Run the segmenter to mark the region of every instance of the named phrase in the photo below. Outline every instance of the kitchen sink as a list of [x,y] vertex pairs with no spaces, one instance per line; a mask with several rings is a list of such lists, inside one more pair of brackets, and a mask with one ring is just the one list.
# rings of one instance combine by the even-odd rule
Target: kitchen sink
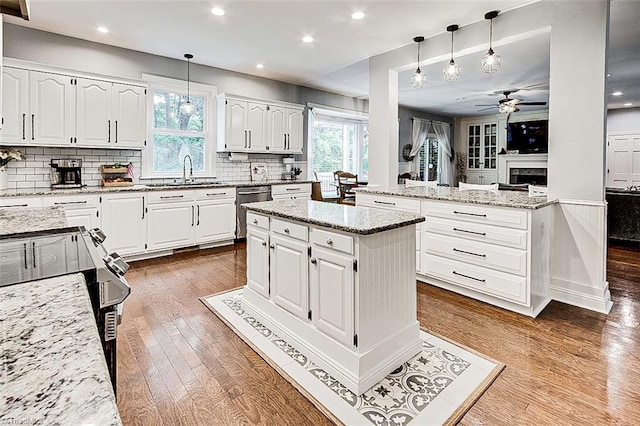
[[227,185],[227,182],[193,182],[189,183],[175,182],[170,183],[157,183],[145,184],[145,186],[150,187],[186,187],[184,188],[192,187],[215,186]]

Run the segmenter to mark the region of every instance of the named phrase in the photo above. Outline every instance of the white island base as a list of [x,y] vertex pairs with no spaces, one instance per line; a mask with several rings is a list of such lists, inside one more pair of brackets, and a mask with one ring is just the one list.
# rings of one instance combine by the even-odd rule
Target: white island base
[[[421,351],[420,327],[416,317],[415,221],[371,234],[362,234],[349,232],[249,211],[248,215],[247,250],[247,284],[244,289],[242,306],[245,310],[327,372],[355,394],[360,395]],[[372,209],[358,208],[358,215]],[[343,209],[347,206],[331,205],[337,208]]]

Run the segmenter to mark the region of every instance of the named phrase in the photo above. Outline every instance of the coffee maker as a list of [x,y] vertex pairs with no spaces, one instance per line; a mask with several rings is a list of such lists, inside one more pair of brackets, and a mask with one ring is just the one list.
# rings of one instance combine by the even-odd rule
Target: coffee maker
[[51,186],[53,189],[60,188],[82,188],[81,175],[82,159],[52,159],[50,163],[52,168],[50,177],[51,179]]

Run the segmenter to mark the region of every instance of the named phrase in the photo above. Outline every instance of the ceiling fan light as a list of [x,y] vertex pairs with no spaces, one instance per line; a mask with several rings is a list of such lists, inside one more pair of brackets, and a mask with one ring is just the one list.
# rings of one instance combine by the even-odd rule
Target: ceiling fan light
[[483,72],[487,73],[491,73],[496,71],[500,68],[501,62],[501,56],[497,54],[490,48],[485,56],[483,56],[482,61],[481,68]]
[[504,102],[499,104],[498,109],[500,113],[504,113],[507,114],[513,113],[519,111],[519,108],[514,104],[510,102]]
[[443,75],[446,81],[453,81],[458,79],[459,78],[461,74],[461,70],[460,66],[456,64],[454,60],[452,58],[447,66],[443,71]]
[[412,74],[411,81],[411,86],[415,88],[421,88],[425,86],[426,84],[426,78],[422,73],[420,68],[418,67],[413,75]]

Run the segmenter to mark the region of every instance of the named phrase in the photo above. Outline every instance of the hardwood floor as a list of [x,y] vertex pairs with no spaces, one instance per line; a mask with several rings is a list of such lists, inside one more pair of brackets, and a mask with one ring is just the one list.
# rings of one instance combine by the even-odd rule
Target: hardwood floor
[[[229,248],[207,250],[134,263],[127,276],[133,292],[127,300],[118,342],[118,405],[124,425],[177,425],[293,424],[323,425],[331,422],[272,369],[199,301],[200,297],[240,286],[245,282],[245,246],[240,244]],[[536,320],[515,314],[430,286],[418,283],[418,316],[423,327],[505,363],[508,367],[459,423],[466,425],[561,424],[581,425],[640,424],[640,250],[620,247],[609,249],[608,274],[614,305],[609,316],[552,301]]]

